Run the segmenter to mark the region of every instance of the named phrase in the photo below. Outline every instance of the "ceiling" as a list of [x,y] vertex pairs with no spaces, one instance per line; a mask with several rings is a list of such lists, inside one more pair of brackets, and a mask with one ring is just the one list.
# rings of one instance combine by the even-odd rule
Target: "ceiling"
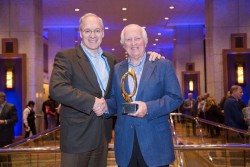
[[[110,28],[105,31],[105,36],[103,40],[102,47],[105,51],[113,52],[117,55],[124,55],[124,50],[119,43],[120,37],[120,33],[124,26],[132,23],[147,27],[145,28],[148,34],[149,42],[147,46],[147,50],[153,50],[158,51],[167,48],[173,49],[174,34],[176,25],[182,25],[205,24],[205,18],[204,10],[205,6],[205,0],[43,0],[43,24],[44,28],[74,27],[77,28],[79,24],[79,18],[84,14],[89,12],[94,13],[101,17],[104,22],[104,26]],[[79,8],[80,12],[75,12],[75,8]],[[175,9],[168,9],[172,4]],[[127,21],[123,21],[123,18],[127,18]],[[167,20],[163,19],[166,17],[170,18]],[[121,10],[126,7],[126,11]],[[161,32],[161,36],[157,34]],[[154,40],[158,38],[158,41]]]

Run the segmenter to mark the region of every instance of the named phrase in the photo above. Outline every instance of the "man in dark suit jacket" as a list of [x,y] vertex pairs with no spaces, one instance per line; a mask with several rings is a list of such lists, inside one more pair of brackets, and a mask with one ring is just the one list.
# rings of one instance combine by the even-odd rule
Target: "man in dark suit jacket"
[[[50,96],[59,103],[61,103],[60,114],[61,132],[60,145],[62,153],[61,160],[61,166],[64,167],[93,166],[97,167],[106,166],[107,154],[107,145],[108,141],[111,136],[112,124],[109,122],[113,120],[107,120],[92,111],[96,108],[101,107],[104,103],[104,98],[109,97],[111,82],[111,78],[115,62],[115,57],[111,54],[102,51],[100,45],[104,36],[104,29],[102,19],[93,14],[89,13],[80,18],[80,25],[79,29],[82,40],[81,45],[75,48],[58,52],[55,58],[53,71],[51,76],[50,85]],[[110,137],[104,137],[108,135]]]
[[[138,166],[142,167],[147,166],[167,166],[175,160],[171,129],[169,122],[169,114],[176,109],[182,104],[181,90],[172,65],[169,60],[162,59],[151,62],[149,61],[149,57],[145,52],[145,48],[147,44],[147,35],[145,29],[137,25],[132,24],[125,27],[121,34],[121,43],[129,55],[128,60],[125,60],[115,66],[112,87],[111,99],[107,99],[108,109],[105,115],[106,117],[117,113],[117,119],[115,129],[115,155],[117,164],[122,167],[131,167]],[[122,95],[121,86],[121,77],[127,72],[129,68],[132,68],[135,72],[138,82],[138,88],[135,95],[131,100],[138,104],[138,109],[135,113],[127,115],[122,115],[122,105],[125,101]],[[129,94],[134,90],[134,84],[130,76],[125,81],[125,91]]]
[[240,101],[242,97],[243,93],[241,86],[237,85],[233,85],[230,89],[230,95],[226,100],[224,104],[224,119],[225,125],[244,130],[247,130],[248,128],[246,123],[244,119],[244,116],[242,110],[242,104]]
[[14,138],[14,126],[18,120],[16,108],[14,105],[6,102],[6,96],[4,92],[0,92],[0,148],[12,143]]

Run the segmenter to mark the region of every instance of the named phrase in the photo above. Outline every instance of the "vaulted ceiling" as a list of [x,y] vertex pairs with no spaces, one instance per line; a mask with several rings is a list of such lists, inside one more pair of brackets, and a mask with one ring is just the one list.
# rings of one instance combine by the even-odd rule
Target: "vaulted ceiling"
[[[101,17],[104,22],[104,26],[110,28],[105,31],[105,36],[102,44],[102,48],[108,51],[113,52],[116,54],[124,54],[124,51],[119,42],[120,38],[120,32],[125,25],[133,23],[145,26],[148,34],[149,42],[146,50],[158,50],[166,48],[173,48],[173,42],[175,38],[175,26],[180,25],[184,25],[205,24],[205,0],[43,0],[43,28],[64,27],[73,27],[78,28],[79,22],[79,18],[84,14],[89,12],[94,13]],[[170,6],[174,6],[174,9],[170,9]],[[122,21],[125,17],[128,21]],[[78,13],[74,10],[78,8]],[[127,10],[122,10],[122,8],[127,8]],[[157,34],[161,32],[161,35]]]

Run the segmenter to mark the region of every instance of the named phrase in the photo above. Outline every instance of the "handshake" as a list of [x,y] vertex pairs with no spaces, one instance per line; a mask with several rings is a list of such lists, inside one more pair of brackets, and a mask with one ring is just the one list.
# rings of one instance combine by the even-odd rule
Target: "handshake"
[[98,116],[102,116],[105,111],[107,111],[107,105],[105,100],[102,96],[102,98],[99,98],[95,97],[95,102],[93,108],[93,112]]
[[[92,110],[93,110],[94,113],[98,116],[102,116],[107,110],[107,104],[104,98],[99,98],[95,97],[95,102]],[[129,115],[129,116],[142,118],[146,116],[148,114],[147,107],[146,103],[141,101],[136,101],[132,102],[138,104],[138,110],[134,113],[127,114]]]

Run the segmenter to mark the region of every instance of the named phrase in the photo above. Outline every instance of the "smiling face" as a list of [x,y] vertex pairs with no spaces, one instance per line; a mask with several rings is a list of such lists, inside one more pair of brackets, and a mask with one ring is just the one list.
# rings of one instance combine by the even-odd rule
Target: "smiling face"
[[104,36],[104,34],[103,27],[99,18],[95,16],[91,15],[93,16],[86,16],[82,21],[80,27],[80,37],[81,35],[83,45],[87,47],[89,49],[94,53],[97,53],[102,41],[102,39]]
[[144,40],[142,32],[142,28],[138,26],[134,25],[133,26],[129,26],[125,28],[124,33],[124,41],[123,45],[124,49],[128,52],[129,57],[132,59],[137,59],[142,58],[145,52],[146,44]]

